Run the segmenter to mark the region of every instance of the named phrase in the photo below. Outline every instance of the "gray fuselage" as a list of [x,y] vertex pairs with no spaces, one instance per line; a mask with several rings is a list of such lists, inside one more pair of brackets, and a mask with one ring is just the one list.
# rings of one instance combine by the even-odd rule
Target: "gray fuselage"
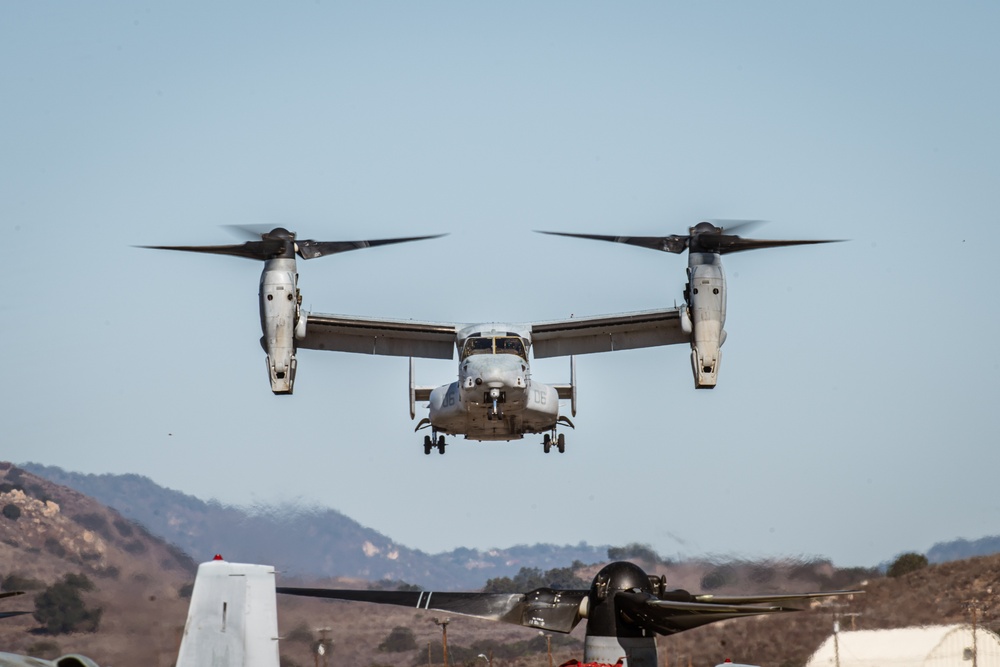
[[524,331],[497,330],[495,325],[490,329],[481,326],[461,331],[458,341],[460,360],[458,381],[433,389],[429,401],[429,419],[434,430],[443,433],[462,435],[471,440],[509,440],[522,438],[524,434],[546,432],[555,428],[559,415],[558,391],[553,387],[531,381],[530,366],[527,358],[530,345],[530,334]]

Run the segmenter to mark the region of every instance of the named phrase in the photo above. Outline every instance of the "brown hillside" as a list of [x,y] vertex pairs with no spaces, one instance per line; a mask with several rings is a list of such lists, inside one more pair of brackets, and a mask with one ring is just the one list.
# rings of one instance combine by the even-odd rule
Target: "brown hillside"
[[[727,658],[754,664],[781,667],[797,667],[805,664],[808,658],[831,633],[835,616],[839,616],[843,629],[886,629],[921,625],[971,622],[968,601],[977,599],[984,610],[978,616],[979,624],[991,630],[1000,632],[1000,607],[997,595],[1000,591],[1000,554],[932,566],[898,578],[879,578],[857,583],[866,593],[835,604],[820,605],[809,611],[785,616],[725,622],[658,640],[662,660],[679,667],[687,664],[688,656],[695,656],[692,663],[696,667],[716,664]],[[787,592],[806,590],[798,587]]]
[[[6,463],[0,465],[0,577],[18,588],[46,587],[68,574],[85,574],[94,584],[94,590],[83,595],[86,605],[104,608],[98,632],[49,636],[38,630],[39,624],[29,615],[13,618],[0,623],[0,647],[6,651],[50,655],[79,651],[94,658],[101,664],[146,665],[172,665],[176,652],[176,643],[186,612],[186,600],[180,597],[180,588],[193,580],[194,562],[182,552],[152,537],[143,528],[87,497],[34,476]],[[18,598],[5,601],[3,610],[34,610],[33,597],[40,592],[37,588]]]

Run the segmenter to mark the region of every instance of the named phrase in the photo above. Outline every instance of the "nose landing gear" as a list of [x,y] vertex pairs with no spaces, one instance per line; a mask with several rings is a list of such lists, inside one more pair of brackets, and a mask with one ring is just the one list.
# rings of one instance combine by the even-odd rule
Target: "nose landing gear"
[[484,402],[491,405],[487,412],[487,420],[500,420],[505,416],[499,406],[505,402],[505,393],[496,388],[493,388],[484,394]]

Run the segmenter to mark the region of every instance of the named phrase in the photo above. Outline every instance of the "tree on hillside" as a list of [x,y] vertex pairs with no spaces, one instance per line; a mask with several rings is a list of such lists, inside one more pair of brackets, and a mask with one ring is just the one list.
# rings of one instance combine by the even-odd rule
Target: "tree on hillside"
[[608,552],[608,558],[615,561],[622,560],[641,560],[652,563],[660,563],[669,564],[669,559],[661,558],[659,554],[648,545],[637,543],[630,543],[624,547],[609,547]]
[[928,566],[928,560],[926,556],[913,552],[909,552],[901,555],[891,564],[887,571],[887,576],[892,578],[899,577],[924,568]]
[[390,633],[378,646],[378,651],[391,652],[396,652],[409,651],[417,648],[414,632],[409,628],[402,626],[397,626],[392,629]]
[[81,592],[93,590],[93,583],[84,575],[67,574],[61,580],[47,588],[35,598],[35,607],[34,617],[51,635],[76,631],[95,632],[98,628],[103,610],[99,608],[87,608],[83,601]]
[[489,579],[486,583],[483,592],[492,594],[526,592],[539,588],[572,589],[588,588],[590,584],[578,578],[575,573],[576,569],[585,566],[581,561],[576,561],[568,568],[553,568],[543,573],[539,568],[522,567],[514,577],[501,577]]

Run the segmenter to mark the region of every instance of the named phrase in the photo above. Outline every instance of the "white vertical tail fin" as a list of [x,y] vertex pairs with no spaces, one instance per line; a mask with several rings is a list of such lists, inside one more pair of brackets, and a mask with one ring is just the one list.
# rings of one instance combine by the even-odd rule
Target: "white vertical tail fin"
[[274,568],[270,566],[230,563],[220,559],[201,564],[198,569],[176,667],[279,667],[279,658]]

